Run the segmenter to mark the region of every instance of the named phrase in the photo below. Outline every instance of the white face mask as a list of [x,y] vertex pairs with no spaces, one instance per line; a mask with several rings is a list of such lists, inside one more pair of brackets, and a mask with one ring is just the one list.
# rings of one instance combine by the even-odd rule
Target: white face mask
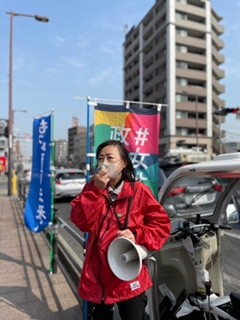
[[101,166],[97,168],[97,171],[101,170],[103,168],[108,171],[109,175],[110,180],[111,179],[115,179],[118,175],[119,174],[118,167],[118,163],[116,162],[114,163],[102,164]]
[[106,168],[109,174],[109,178],[114,179],[118,176],[119,173],[118,168],[118,164],[116,163],[112,163],[108,164],[107,168]]

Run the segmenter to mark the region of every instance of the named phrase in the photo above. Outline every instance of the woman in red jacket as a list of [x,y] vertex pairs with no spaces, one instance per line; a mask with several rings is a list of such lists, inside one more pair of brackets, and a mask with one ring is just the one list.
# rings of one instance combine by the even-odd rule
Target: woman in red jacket
[[108,263],[107,254],[109,246],[116,237],[125,237],[137,244],[143,246],[150,251],[159,251],[170,236],[170,223],[167,213],[154,197],[149,187],[140,182],[135,182],[135,174],[132,162],[127,151],[120,141],[110,140],[98,146],[96,153],[98,168],[93,180],[86,184],[82,192],[72,202],[71,220],[81,231],[89,233],[87,251],[79,287],[79,293],[82,298],[93,305],[93,320],[113,320],[113,305],[117,303],[121,320],[144,320],[146,301],[145,291],[152,287],[152,281],[146,265],[143,264],[140,274],[132,281],[123,281],[115,276]]

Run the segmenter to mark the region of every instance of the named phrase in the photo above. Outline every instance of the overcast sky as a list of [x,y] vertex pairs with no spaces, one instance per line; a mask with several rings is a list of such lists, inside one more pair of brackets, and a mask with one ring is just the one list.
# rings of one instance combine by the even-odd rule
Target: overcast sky
[[[123,99],[123,47],[125,26],[137,25],[147,12],[153,5],[155,1],[151,0],[90,0],[86,1],[78,0],[0,0],[0,118],[8,118],[8,85],[10,18],[6,13],[11,11],[20,13],[46,16],[50,19],[49,23],[40,23],[33,19],[24,17],[14,17],[13,94],[13,104],[15,110],[27,109],[28,113],[14,112],[15,132],[20,135],[32,132],[32,117],[55,109],[55,139],[67,138],[67,129],[72,125],[72,117],[78,117],[81,125],[86,126],[86,101],[85,97],[90,96],[95,98],[118,99]],[[226,100],[226,107],[232,107],[239,106],[240,50],[240,39],[239,35],[240,25],[240,0],[229,1],[223,0],[212,0],[212,4],[217,13],[224,18],[222,23],[226,31],[222,38],[225,43],[225,48],[222,52],[225,56],[225,64],[221,66],[225,71],[226,77],[222,83],[226,86],[226,91],[222,98]],[[239,121],[232,115],[228,115],[224,126],[228,140],[240,140]],[[84,97],[84,99],[78,99],[74,97]]]

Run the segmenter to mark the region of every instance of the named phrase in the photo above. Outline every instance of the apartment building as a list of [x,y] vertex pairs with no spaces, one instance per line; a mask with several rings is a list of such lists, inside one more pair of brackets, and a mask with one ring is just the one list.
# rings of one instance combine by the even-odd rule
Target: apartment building
[[72,167],[81,168],[81,169],[85,168],[86,162],[87,139],[87,128],[82,126],[75,126],[73,127],[68,129],[68,157],[69,165]]
[[[89,143],[91,150],[90,148],[90,153],[94,153],[94,125],[91,125],[88,133],[88,128],[83,126],[78,126],[78,124],[74,123],[72,127],[68,129],[68,165],[72,167],[79,168],[84,170],[86,169],[87,161],[87,153],[88,143]],[[94,159],[90,157],[89,163],[90,161],[90,166],[91,170],[93,169],[93,165]]]
[[60,139],[55,141],[55,165],[58,166],[64,166],[64,167],[68,165],[68,144],[67,140],[63,139]]
[[133,26],[125,36],[124,49],[124,99],[131,101],[156,102],[164,105],[161,109],[161,124],[159,146],[160,156],[164,156],[171,150],[179,147],[188,149],[195,148],[204,150],[209,154],[220,153],[221,139],[225,136],[220,127],[225,117],[215,115],[214,112],[221,108],[225,107],[225,103],[221,96],[226,88],[220,83],[226,74],[220,67],[224,62],[224,56],[220,53],[224,47],[224,43],[221,37],[224,33],[224,29],[221,24],[222,19],[213,8],[210,0],[157,0],[153,6],[137,26]]

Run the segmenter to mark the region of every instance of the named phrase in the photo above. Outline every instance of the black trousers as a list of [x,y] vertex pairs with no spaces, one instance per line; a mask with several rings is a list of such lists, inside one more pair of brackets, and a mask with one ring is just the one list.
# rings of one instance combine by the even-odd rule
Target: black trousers
[[[147,298],[145,294],[141,294],[141,295],[126,301],[118,303],[119,315],[120,313],[121,320],[144,320],[145,316],[145,309],[147,302]],[[92,320],[113,320],[113,315],[114,305],[107,305],[103,304],[93,304],[92,307]]]

